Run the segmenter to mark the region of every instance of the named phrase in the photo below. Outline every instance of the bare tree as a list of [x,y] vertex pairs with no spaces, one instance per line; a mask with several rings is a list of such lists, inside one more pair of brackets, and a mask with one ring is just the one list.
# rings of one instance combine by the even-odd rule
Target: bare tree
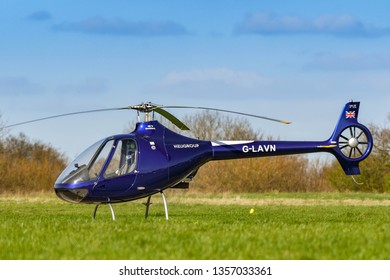
[[235,118],[213,111],[206,110],[194,115],[188,115],[184,118],[184,122],[190,127],[194,135],[198,138],[204,140],[260,140],[264,137],[260,131],[255,131],[251,126],[248,120],[244,118]]
[[[259,131],[255,131],[252,127],[249,121],[245,118],[235,118],[215,111],[205,110],[194,114],[187,114],[182,120],[190,129],[190,131],[181,131],[169,121],[162,117],[157,118],[159,122],[171,130],[183,135],[190,137],[194,137],[201,140],[259,140],[263,139],[263,134]],[[135,123],[131,121],[125,129],[126,134],[127,133],[134,130]]]
[[8,134],[8,130],[5,128],[6,124],[2,119],[2,116],[0,112],[0,139],[1,139],[6,135]]

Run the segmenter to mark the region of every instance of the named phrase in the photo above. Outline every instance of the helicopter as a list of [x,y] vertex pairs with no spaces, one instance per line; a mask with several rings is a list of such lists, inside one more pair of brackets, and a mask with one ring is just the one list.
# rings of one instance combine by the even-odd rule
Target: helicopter
[[[74,159],[61,173],[54,184],[55,193],[62,200],[73,203],[95,204],[93,215],[95,220],[98,207],[105,204],[109,206],[114,221],[115,215],[112,204],[126,202],[146,198],[145,218],[148,218],[152,195],[161,193],[164,205],[165,219],[169,220],[167,200],[163,191],[170,188],[187,189],[201,166],[210,161],[274,156],[309,153],[326,152],[334,155],[340,164],[346,175],[360,175],[359,163],[369,155],[373,146],[373,138],[368,128],[358,122],[358,117],[360,102],[351,101],[344,106],[334,131],[326,141],[261,141],[253,140],[231,141],[205,141],[181,135],[169,129],[153,118],[155,112],[166,118],[181,130],[190,130],[185,124],[165,109],[195,109],[212,110],[254,117],[286,124],[291,122],[251,114],[213,108],[184,106],[169,106],[157,105],[150,102],[124,107],[84,111],[58,115],[24,122],[7,126],[5,128],[48,119],[78,114],[117,110],[136,110],[138,115],[138,121],[133,132],[126,134],[120,134],[107,137],[96,142]],[[141,122],[140,113],[144,114],[145,119]]]

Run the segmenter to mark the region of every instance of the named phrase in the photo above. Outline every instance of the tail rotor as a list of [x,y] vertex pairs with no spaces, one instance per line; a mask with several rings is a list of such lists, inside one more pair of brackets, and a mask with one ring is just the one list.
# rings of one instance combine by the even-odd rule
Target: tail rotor
[[360,103],[351,101],[345,105],[333,134],[330,139],[332,144],[336,144],[332,151],[332,152],[336,157],[347,175],[360,175],[359,162],[365,159],[371,152],[373,145],[373,138],[368,128],[358,122],[358,116]]
[[339,134],[338,141],[338,147],[342,154],[346,157],[350,159],[358,160],[362,160],[365,156],[369,148],[369,138],[367,133],[361,127],[357,126],[351,126],[346,128]]

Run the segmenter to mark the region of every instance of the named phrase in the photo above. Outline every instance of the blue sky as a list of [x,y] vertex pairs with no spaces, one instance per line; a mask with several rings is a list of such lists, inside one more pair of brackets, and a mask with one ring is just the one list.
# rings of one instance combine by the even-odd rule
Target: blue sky
[[[352,99],[361,101],[360,122],[383,124],[390,109],[390,1],[370,1],[202,1],[129,1],[122,0],[104,1],[100,0],[90,1],[31,1],[5,0],[0,2],[0,111],[7,124],[68,112],[111,107],[119,107],[150,101],[158,104],[214,107],[291,120],[293,124],[287,126],[250,118],[252,126],[283,140],[323,140],[331,134],[344,103]],[[52,144],[71,158],[99,139],[112,134],[121,133],[136,114],[132,112],[110,112],[54,120],[13,128],[9,133],[25,132],[30,138]],[[190,112],[174,111],[175,115],[181,116]]]

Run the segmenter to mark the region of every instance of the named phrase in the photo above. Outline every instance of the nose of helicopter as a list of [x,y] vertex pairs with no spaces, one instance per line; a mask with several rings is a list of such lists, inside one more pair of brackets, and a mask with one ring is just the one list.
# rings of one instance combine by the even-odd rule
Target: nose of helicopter
[[66,189],[62,188],[58,189],[56,187],[55,191],[57,196],[62,199],[68,202],[79,203],[83,201],[87,196],[89,192],[89,190],[85,188],[73,189]]

